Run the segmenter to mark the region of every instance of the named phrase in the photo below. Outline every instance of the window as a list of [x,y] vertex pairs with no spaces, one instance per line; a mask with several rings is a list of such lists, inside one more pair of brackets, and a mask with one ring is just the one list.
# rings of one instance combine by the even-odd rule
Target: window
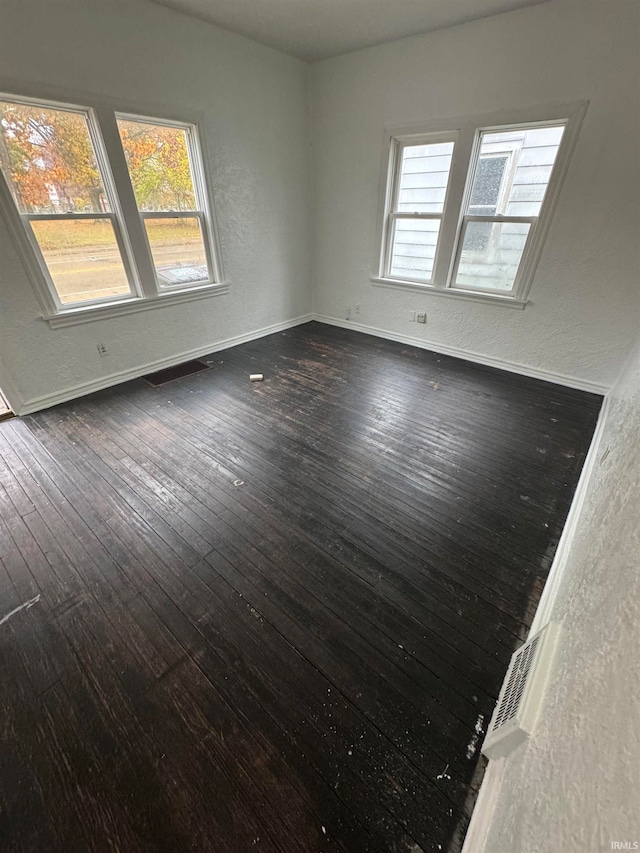
[[496,299],[524,305],[560,183],[585,108],[585,104],[554,119],[523,124],[495,125],[485,128],[464,122],[454,131],[429,134],[390,134],[390,156],[383,214],[380,272],[374,280],[382,284],[421,287],[447,294]]
[[138,310],[140,303],[156,300],[195,298],[221,281],[219,258],[206,187],[196,125],[119,114],[100,108],[80,107],[0,95],[0,198],[10,218],[18,216],[22,224],[18,228],[44,309],[52,322],[56,316],[86,315],[90,309],[117,311]]
[[454,140],[428,142],[425,138],[424,144],[407,144],[397,139],[394,153],[397,163],[394,173],[389,228],[390,246],[389,275],[431,283],[454,148]]
[[118,116],[118,127],[137,204],[144,227],[153,260],[158,285],[161,289],[206,282],[211,279],[211,267],[207,251],[208,240],[204,198],[200,194],[201,182],[195,179],[194,165],[198,160],[193,128],[174,124],[152,122],[144,119]]
[[107,167],[99,147],[97,131],[88,112],[1,100],[0,105],[0,162],[5,178],[39,260],[57,306],[110,300],[130,296],[134,293],[131,266],[122,238],[122,223]]
[[453,279],[453,287],[512,293],[530,233],[536,224],[549,183],[564,131],[564,124],[540,128],[523,128],[507,132],[481,132],[479,152],[469,201],[462,225],[456,270]]

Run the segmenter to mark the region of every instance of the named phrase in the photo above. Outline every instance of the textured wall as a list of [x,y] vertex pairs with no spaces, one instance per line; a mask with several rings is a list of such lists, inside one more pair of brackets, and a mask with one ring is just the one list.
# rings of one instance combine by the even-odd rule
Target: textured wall
[[[310,206],[308,110],[308,65],[199,21],[148,3],[67,0],[19,2],[0,0],[0,90],[12,88],[7,78],[156,105],[170,118],[173,107],[201,112],[222,244],[223,261],[230,284],[230,294],[53,331],[40,317],[41,310],[11,238],[0,221],[0,362],[3,372],[27,400],[90,381],[303,315],[310,311]],[[105,342],[112,353],[101,360],[94,344]]]
[[640,553],[640,347],[611,395],[611,407],[599,449],[600,464],[594,470],[551,618],[563,622],[565,629],[554,673],[534,738],[506,759],[501,786],[483,853],[604,853],[613,849],[612,842],[635,842],[640,850]]
[[[638,33],[640,6],[635,0],[610,2],[559,1],[326,60],[313,67],[315,194],[315,305],[318,313],[344,319],[345,302],[362,304],[358,322],[393,332],[609,386],[615,380],[632,346],[638,307],[639,160]],[[531,303],[524,311],[372,285],[369,276],[377,271],[377,213],[385,126],[583,99],[591,101],[530,292]],[[409,310],[427,310],[426,327],[409,322]]]

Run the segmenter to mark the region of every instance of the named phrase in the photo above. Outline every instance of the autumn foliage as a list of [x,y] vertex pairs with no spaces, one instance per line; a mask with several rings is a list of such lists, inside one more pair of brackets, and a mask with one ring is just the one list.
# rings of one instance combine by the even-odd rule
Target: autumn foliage
[[137,202],[140,209],[149,211],[192,210],[196,208],[185,133],[182,129],[126,120],[120,120],[118,126]]
[[85,119],[81,114],[38,107],[0,102],[0,120],[2,127],[2,140],[0,144],[0,163],[21,211],[26,213],[45,212],[99,212],[107,210],[101,181],[92,148]]
[[[0,101],[0,164],[19,208],[24,213],[105,212],[109,210],[85,116],[81,113]],[[187,210],[196,208],[185,132],[180,128],[123,120],[118,125],[134,191],[139,208],[148,211]]]

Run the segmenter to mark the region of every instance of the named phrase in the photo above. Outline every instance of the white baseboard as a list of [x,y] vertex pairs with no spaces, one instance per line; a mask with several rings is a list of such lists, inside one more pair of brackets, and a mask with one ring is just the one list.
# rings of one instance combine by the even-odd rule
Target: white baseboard
[[[246,333],[221,340],[181,352],[172,356],[143,364],[135,367],[72,386],[49,394],[23,401],[13,410],[20,415],[24,415],[68,401],[123,382],[215,352],[226,349],[281,331],[309,322],[315,318],[312,314],[308,314]],[[10,396],[9,402],[14,403]]]
[[499,758],[489,762],[482,782],[465,837],[462,853],[485,853],[484,848],[490,825],[494,812],[504,773],[505,758]]
[[571,376],[530,367],[522,364],[484,355],[476,352],[430,341],[400,333],[392,332],[349,320],[340,319],[320,314],[315,314],[313,319],[320,322],[402,343],[484,365],[581,390],[604,395],[609,390],[608,386]]
[[126,370],[72,386],[46,395],[24,400],[8,377],[3,378],[3,389],[14,411],[19,415],[26,415],[147,374],[214,352],[247,342],[315,320],[319,322],[357,331],[451,356],[589,392],[604,394],[608,391],[607,386],[582,380],[571,376],[540,370],[523,365],[414,337],[324,315],[311,313],[241,335],[231,337]]

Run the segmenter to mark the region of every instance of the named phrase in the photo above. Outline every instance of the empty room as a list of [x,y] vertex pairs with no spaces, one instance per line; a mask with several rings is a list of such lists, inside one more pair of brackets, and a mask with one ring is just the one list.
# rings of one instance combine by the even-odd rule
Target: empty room
[[0,851],[18,853],[588,853],[640,849],[640,8],[638,0],[0,0]]

